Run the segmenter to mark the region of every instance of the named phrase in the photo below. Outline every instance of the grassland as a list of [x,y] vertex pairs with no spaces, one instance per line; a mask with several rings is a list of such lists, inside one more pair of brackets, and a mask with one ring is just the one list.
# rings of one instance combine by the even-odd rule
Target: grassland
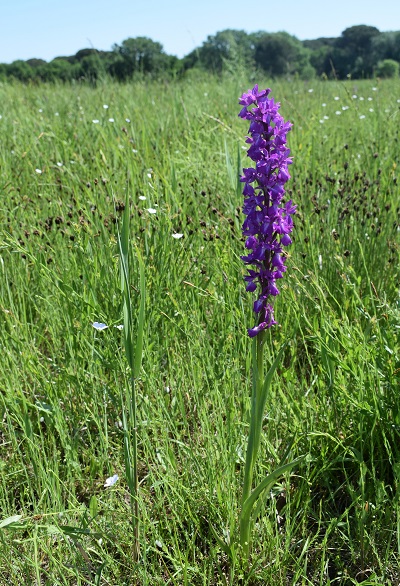
[[[253,325],[251,296],[244,291],[241,199],[237,166],[247,166],[244,140],[247,127],[238,117],[237,97],[254,83],[242,77],[166,84],[43,86],[0,85],[0,329],[0,585],[196,585],[239,584],[276,586],[301,585],[400,584],[400,524],[400,200],[399,175],[400,81],[298,82],[257,81],[282,102],[282,114],[295,124],[288,141],[294,158],[287,192],[299,207],[287,271],[276,306],[277,325],[269,336],[270,357],[289,341],[268,398],[258,475],[265,475],[285,457],[308,456],[264,497],[255,526],[254,544],[249,567],[242,563],[238,552],[229,558],[219,545],[214,533],[235,544],[250,404],[251,376],[250,343],[245,330]],[[128,194],[131,214],[131,240],[143,253],[146,277],[146,314],[143,365],[138,384],[141,561],[134,563],[128,492],[124,472],[121,412],[128,373],[118,326],[123,321],[116,231]],[[131,255],[134,314],[139,309],[138,267]],[[104,488],[105,478],[118,473],[120,479],[112,488]],[[96,332],[91,323],[106,322],[108,329]]]

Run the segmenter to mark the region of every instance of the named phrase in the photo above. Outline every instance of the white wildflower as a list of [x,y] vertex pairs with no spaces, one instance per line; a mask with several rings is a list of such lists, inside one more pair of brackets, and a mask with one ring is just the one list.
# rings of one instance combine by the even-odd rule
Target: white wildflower
[[105,324],[100,322],[93,322],[92,325],[96,330],[101,331],[108,328],[109,327]]
[[116,484],[117,480],[118,482],[119,477],[116,473],[112,476],[107,478],[104,484],[104,487],[107,488],[111,487]]

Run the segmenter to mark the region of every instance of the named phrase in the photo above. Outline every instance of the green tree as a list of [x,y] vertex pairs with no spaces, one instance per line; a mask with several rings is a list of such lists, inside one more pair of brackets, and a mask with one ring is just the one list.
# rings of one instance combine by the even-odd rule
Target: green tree
[[296,74],[302,75],[305,72],[311,73],[310,54],[310,50],[305,47],[296,37],[292,36],[285,32],[277,33],[258,33],[255,43],[255,61],[256,65],[271,76],[276,76]]
[[357,25],[344,30],[341,35],[336,41],[334,49],[330,57],[333,63],[336,73],[340,78],[344,78],[349,75],[356,78],[365,77],[369,77],[373,74],[373,70],[375,63],[372,48],[373,39],[381,34],[376,27],[364,25]]
[[55,59],[50,62],[43,65],[38,69],[38,73],[42,81],[50,82],[61,81],[65,82],[70,81],[73,77],[73,67],[68,61],[61,59]]
[[374,58],[375,63],[387,59],[391,59],[400,62],[400,31],[392,31],[390,32],[384,32],[377,36],[373,37],[371,45]]
[[46,61],[42,59],[32,58],[33,59],[29,59],[25,62],[33,69],[37,69],[41,67],[46,65]]
[[[190,54],[193,63],[198,63],[204,68],[215,73],[220,73],[225,70],[229,70],[234,71],[240,68],[254,68],[254,40],[252,35],[248,35],[244,30],[238,30],[226,29],[208,37],[201,47]],[[189,55],[186,62],[189,61]]]
[[111,74],[122,80],[130,78],[135,74],[158,74],[172,72],[178,60],[176,57],[170,56],[165,53],[161,44],[146,37],[137,37],[124,40],[121,45],[114,45],[113,49],[116,57],[109,65],[109,70]]
[[398,62],[394,60],[390,59],[385,59],[385,60],[378,62],[375,73],[378,77],[387,78],[399,78],[399,70],[400,66]]
[[105,59],[101,59],[98,54],[91,54],[82,58],[77,69],[79,73],[79,77],[84,78],[92,82],[97,80],[106,74],[106,64]]
[[8,78],[15,79],[25,83],[33,79],[35,76],[34,70],[25,61],[21,60],[17,60],[6,66],[7,76]]

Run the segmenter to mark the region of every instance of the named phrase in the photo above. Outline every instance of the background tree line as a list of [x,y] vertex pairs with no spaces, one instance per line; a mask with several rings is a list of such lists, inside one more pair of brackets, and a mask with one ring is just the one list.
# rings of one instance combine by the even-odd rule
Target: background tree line
[[270,33],[263,31],[249,34],[242,30],[226,29],[208,37],[203,44],[181,59],[165,53],[161,44],[146,37],[129,38],[113,46],[111,51],[100,51],[93,48],[80,50],[73,56],[60,56],[49,62],[39,59],[19,60],[9,64],[0,64],[0,81],[16,79],[23,82],[48,81],[66,81],[86,79],[92,81],[107,76],[123,81],[146,75],[158,78],[169,78],[185,76],[192,70],[197,71],[201,70],[219,74],[227,71],[233,72],[243,69],[264,72],[272,77],[285,76],[297,76],[303,79],[310,79],[316,76],[340,79],[348,78],[395,77],[399,75],[400,52],[400,31],[382,32],[373,26],[359,25],[345,29],[339,38],[323,38],[301,41],[286,32]]

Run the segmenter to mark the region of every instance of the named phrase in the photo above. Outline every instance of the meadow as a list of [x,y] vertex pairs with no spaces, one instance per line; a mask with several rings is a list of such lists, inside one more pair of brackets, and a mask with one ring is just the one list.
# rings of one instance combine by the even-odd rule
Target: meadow
[[[240,75],[221,79],[209,77],[170,83],[43,85],[0,85],[0,326],[0,585],[7,585],[259,585],[400,585],[400,199],[399,176],[400,80],[371,80],[339,82],[250,80]],[[268,332],[269,362],[285,342],[284,358],[275,375],[267,401],[258,474],[260,478],[289,457],[307,456],[297,467],[280,478],[259,505],[249,566],[242,563],[237,547],[229,556],[219,541],[235,544],[250,407],[252,346],[245,329],[253,325],[252,295],[244,291],[242,194],[237,172],[251,164],[246,155],[247,124],[238,117],[238,97],[255,83],[271,89],[284,117],[295,124],[287,139],[294,159],[286,192],[298,207],[287,266],[274,313],[279,324]],[[129,374],[121,337],[122,308],[117,237],[128,196],[131,220],[131,292],[134,316],[139,308],[139,269],[134,250],[139,250],[145,265],[146,301],[143,360],[137,383],[140,537],[140,562],[134,560],[129,498],[124,469],[122,408]],[[104,481],[117,473],[120,479],[107,489]],[[107,323],[108,329],[95,330],[93,322]]]

